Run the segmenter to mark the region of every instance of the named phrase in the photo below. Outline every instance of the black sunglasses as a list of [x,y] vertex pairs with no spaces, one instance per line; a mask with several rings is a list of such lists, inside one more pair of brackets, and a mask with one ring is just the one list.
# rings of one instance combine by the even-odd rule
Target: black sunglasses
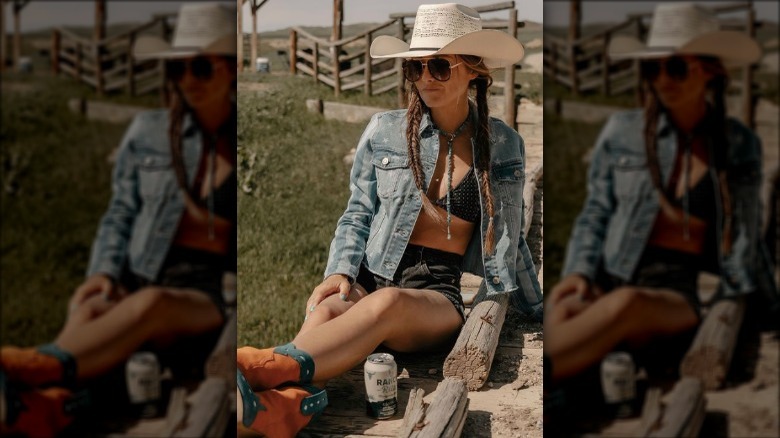
[[450,79],[452,69],[460,65],[462,62],[452,65],[446,58],[431,58],[424,63],[419,60],[403,60],[402,65],[402,69],[405,79],[411,82],[416,82],[422,77],[424,68],[427,67],[429,72],[434,79],[444,82]]
[[667,76],[671,79],[682,82],[687,78],[689,72],[688,61],[684,58],[677,56],[672,56],[663,61],[655,60],[641,61],[641,73],[643,77],[650,81],[656,80],[660,75],[662,69],[665,70]]
[[166,63],[166,69],[169,76],[172,80],[177,81],[182,80],[188,68],[194,78],[204,81],[209,80],[213,76],[214,68],[211,60],[205,57],[200,56],[188,61],[186,60],[171,60]]

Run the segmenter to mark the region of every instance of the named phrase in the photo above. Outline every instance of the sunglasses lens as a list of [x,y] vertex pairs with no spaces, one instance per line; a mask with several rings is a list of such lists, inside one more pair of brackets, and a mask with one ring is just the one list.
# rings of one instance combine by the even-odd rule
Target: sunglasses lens
[[186,68],[183,61],[168,61],[166,65],[166,69],[169,76],[171,78],[178,81],[184,76],[185,68]]
[[658,61],[642,61],[641,64],[641,72],[642,76],[651,81],[657,79],[660,73],[660,65]]
[[434,79],[441,81],[447,81],[450,77],[451,70],[449,60],[442,58],[435,58],[428,60],[427,65],[430,73]]
[[667,61],[665,66],[667,75],[672,79],[679,81],[683,81],[687,77],[688,71],[688,66],[686,60],[682,58],[678,57],[673,57],[668,60]]
[[402,64],[402,68],[405,79],[411,82],[415,82],[419,80],[422,75],[423,65],[421,61],[417,60],[404,60]]
[[192,74],[196,78],[200,80],[206,80],[211,78],[213,72],[212,63],[207,58],[199,57],[193,60],[190,66]]

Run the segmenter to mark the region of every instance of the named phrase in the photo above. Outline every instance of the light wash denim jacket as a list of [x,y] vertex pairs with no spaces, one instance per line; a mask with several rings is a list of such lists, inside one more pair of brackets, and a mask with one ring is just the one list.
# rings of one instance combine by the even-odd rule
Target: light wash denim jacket
[[[568,246],[563,274],[578,273],[593,280],[602,257],[606,273],[629,281],[634,273],[644,249],[660,206],[658,196],[653,187],[648,168],[643,136],[644,122],[643,109],[614,113],[604,127],[597,141],[591,161],[588,179],[588,194],[582,211],[576,220]],[[753,132],[736,120],[729,118],[727,129],[729,145],[728,183],[733,204],[732,247],[730,254],[718,254],[722,280],[720,294],[725,297],[735,296],[760,290],[777,300],[766,251],[760,239],[760,205],[759,198],[761,163],[761,143]],[[667,185],[674,163],[678,145],[676,133],[666,116],[662,114],[657,127],[658,156],[662,179]],[[717,210],[717,237],[721,239],[723,215],[720,196],[716,196]],[[709,176],[718,185],[716,174],[712,169]]]
[[[92,249],[87,275],[103,273],[117,280],[126,261],[131,272],[153,281],[158,275],[177,230],[178,224],[185,208],[184,196],[178,185],[172,163],[169,146],[168,131],[168,110],[162,109],[143,112],[137,115],[126,132],[118,152],[112,178],[112,196],[109,206],[100,223]],[[190,184],[193,183],[202,150],[201,134],[189,115],[184,121],[182,128],[183,156]]]
[[[356,279],[362,260],[371,272],[385,278],[392,278],[405,250],[422,205],[420,192],[415,186],[407,153],[407,144],[405,136],[406,110],[397,110],[377,114],[371,119],[358,144],[350,180],[351,196],[346,210],[339,220],[331,246],[325,277],[338,273]],[[527,314],[541,313],[542,296],[531,255],[522,233],[523,227],[524,144],[519,134],[497,119],[491,118],[491,184],[495,201],[495,251],[491,254],[482,254],[483,240],[488,224],[487,212],[482,208],[481,228],[476,231],[465,253],[462,269],[484,277],[488,295],[511,292],[512,302]],[[421,159],[427,187],[434,170],[440,146],[437,133],[427,112],[421,121],[420,130]]]

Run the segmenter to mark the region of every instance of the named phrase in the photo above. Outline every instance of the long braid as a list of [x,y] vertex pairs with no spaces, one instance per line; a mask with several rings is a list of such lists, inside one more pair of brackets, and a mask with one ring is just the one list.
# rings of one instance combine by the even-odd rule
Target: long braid
[[488,216],[488,223],[483,250],[487,254],[492,253],[495,247],[495,237],[494,220],[495,210],[494,199],[490,182],[490,138],[491,134],[490,127],[489,110],[487,98],[488,88],[493,80],[488,76],[479,76],[472,81],[476,88],[476,99],[478,118],[479,122],[476,128],[475,142],[476,146],[475,168],[478,172],[481,183],[480,185],[486,212]]
[[185,201],[191,201],[192,197],[187,180],[185,162],[184,164],[183,153],[182,130],[184,118],[187,112],[186,103],[172,82],[169,85],[172,92],[170,94],[171,98],[169,110],[169,142],[173,166],[177,181],[185,196]]
[[679,219],[680,215],[669,200],[663,185],[657,149],[657,131],[658,121],[662,108],[657,96],[652,88],[648,87],[645,103],[644,119],[644,130],[645,146],[648,168],[653,186],[659,198],[659,202],[662,212],[668,217],[675,219]]
[[420,155],[420,134],[419,129],[423,114],[427,108],[414,84],[410,82],[410,89],[408,95],[409,104],[407,114],[407,123],[406,134],[408,153],[410,160],[410,164],[415,184],[419,191],[422,202],[423,211],[438,223],[444,223],[430,200],[425,192],[424,172]]
[[710,136],[709,140],[713,147],[713,163],[717,173],[724,215],[723,231],[721,243],[721,248],[724,254],[729,254],[731,250],[733,209],[732,201],[728,184],[727,169],[728,165],[729,151],[725,97],[725,93],[728,85],[728,78],[722,64],[717,58],[705,57],[699,57],[702,67],[714,75],[708,84],[712,98],[712,113],[708,121],[709,125],[705,130]]

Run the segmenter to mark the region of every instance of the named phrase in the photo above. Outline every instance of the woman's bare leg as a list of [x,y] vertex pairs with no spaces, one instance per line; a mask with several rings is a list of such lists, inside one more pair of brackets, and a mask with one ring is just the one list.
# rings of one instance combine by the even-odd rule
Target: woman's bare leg
[[644,340],[652,336],[678,333],[695,326],[700,320],[689,304],[679,293],[666,290],[655,290],[632,287],[624,287],[602,296],[584,309],[571,315],[570,319],[554,318],[545,326],[545,353],[551,358],[553,365],[553,378],[560,378],[574,375],[600,360],[620,342]]
[[[202,333],[219,327],[223,322],[223,317],[211,299],[205,293],[189,290],[155,287],[149,287],[140,290],[111,305],[102,305],[98,303],[87,303],[81,315],[73,315],[55,341],[56,345],[73,355],[77,364],[77,378],[82,379],[97,376],[123,361],[146,341],[166,342],[177,336]],[[93,299],[102,300],[99,296]]]
[[351,289],[347,301],[341,300],[337,294],[325,298],[320,304],[316,306],[314,312],[307,312],[308,317],[304,322],[297,336],[301,336],[304,333],[314,328],[343,314],[361,299],[367,295],[362,286],[354,285]]
[[313,381],[321,382],[337,376],[347,371],[359,363],[381,343],[397,351],[410,352],[432,347],[448,339],[462,325],[462,319],[450,301],[441,294],[432,291],[392,288],[385,288],[376,291],[353,304],[341,315],[317,326],[316,330],[302,330],[293,341],[296,347],[310,354],[316,364]]

